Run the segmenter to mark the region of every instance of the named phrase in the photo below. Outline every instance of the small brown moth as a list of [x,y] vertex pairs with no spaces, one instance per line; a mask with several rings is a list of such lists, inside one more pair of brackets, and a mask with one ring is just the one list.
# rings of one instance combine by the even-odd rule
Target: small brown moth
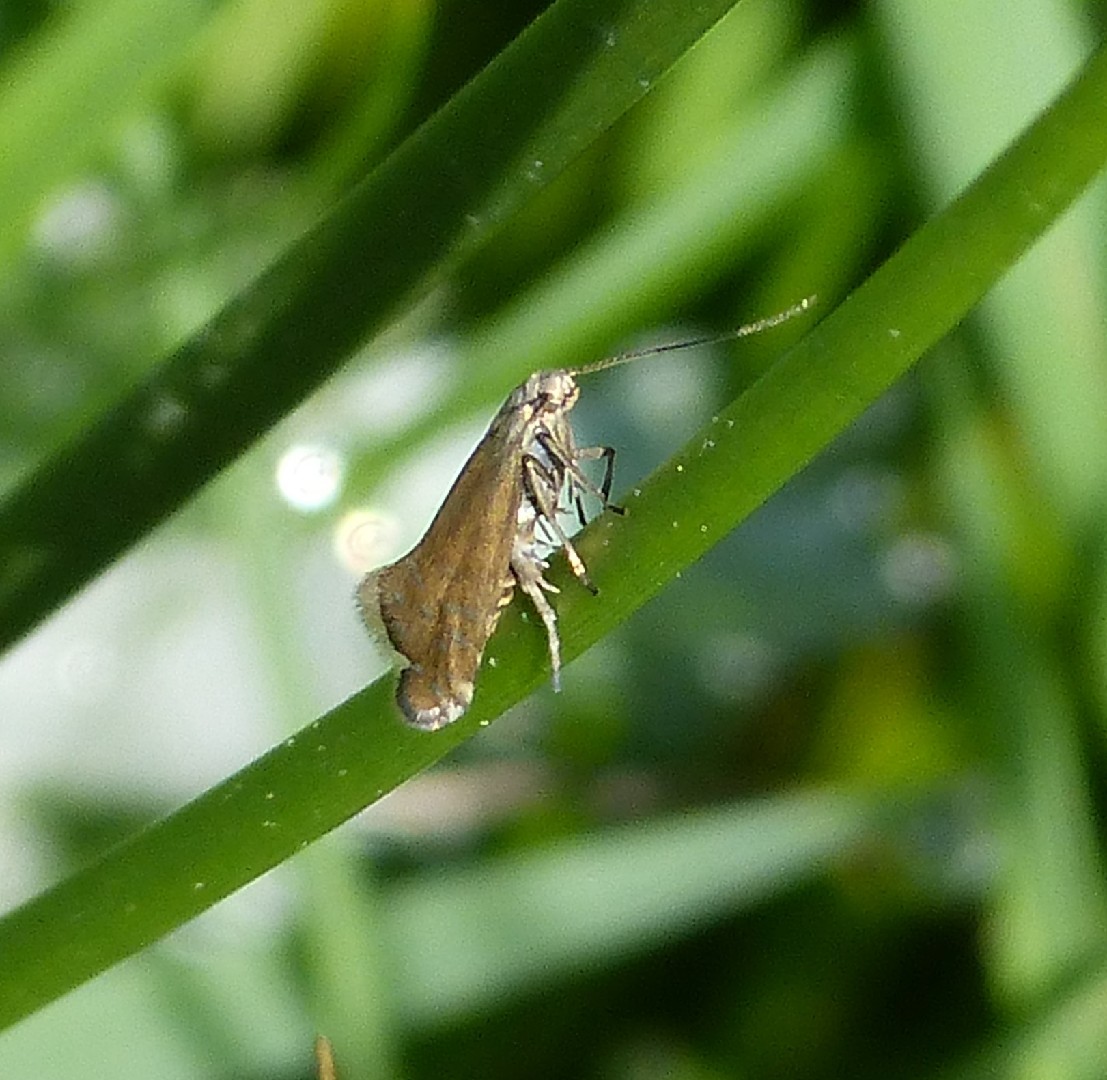
[[[568,415],[580,397],[576,377],[652,355],[747,336],[775,326],[809,309],[812,297],[787,310],[721,335],[651,347],[614,356],[579,368],[536,372],[509,395],[463,468],[422,540],[399,561],[365,575],[356,596],[366,626],[399,654],[403,664],[396,700],[407,721],[416,728],[433,732],[459,719],[471,704],[477,671],[487,642],[517,585],[530,599],[546,629],[554,688],[559,689],[560,647],[555,612],[545,594],[560,591],[543,577],[548,563],[542,551],[556,544],[563,548],[574,575],[591,593],[597,591],[558,517],[574,508],[584,525],[583,493],[589,493],[614,512],[624,512],[609,501],[615,451],[609,447],[576,447]],[[604,460],[604,479],[597,487],[581,469],[582,461]]]

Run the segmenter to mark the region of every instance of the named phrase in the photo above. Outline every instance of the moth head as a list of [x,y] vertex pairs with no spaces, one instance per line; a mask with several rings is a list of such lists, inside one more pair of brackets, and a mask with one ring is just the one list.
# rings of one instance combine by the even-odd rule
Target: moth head
[[506,408],[526,411],[531,416],[547,413],[562,413],[572,409],[579,396],[579,388],[572,373],[565,370],[541,371],[532,375],[514,391],[508,401]]

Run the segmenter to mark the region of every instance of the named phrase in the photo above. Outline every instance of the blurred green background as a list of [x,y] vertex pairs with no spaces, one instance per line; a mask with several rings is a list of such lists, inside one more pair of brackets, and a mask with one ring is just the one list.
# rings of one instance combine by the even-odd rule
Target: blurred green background
[[[1107,308],[1104,186],[1101,182],[993,292],[978,313],[757,514],[565,674],[562,695],[546,689],[350,824],[163,941],[0,1035],[0,1077],[300,1078],[309,1076],[314,1031],[332,1036],[343,1077],[779,1078],[980,1076],[1107,1077],[1107,913],[1101,821],[1107,724]],[[1069,0],[813,3],[744,0],[615,126],[459,268],[175,516],[0,660],[0,909],[14,906],[232,772],[384,670],[358,624],[350,596],[361,571],[397,556],[420,535],[472,444],[523,369],[579,363],[621,349],[722,331],[816,292],[826,311],[964,185],[1055,96],[1103,34],[1103,7]],[[10,491],[206,321],[538,14],[542,5],[385,0],[4,2],[0,19],[0,489]],[[803,327],[791,325],[754,340],[647,361],[589,380],[578,412],[581,441],[616,446],[616,493],[628,490],[754,379]]]

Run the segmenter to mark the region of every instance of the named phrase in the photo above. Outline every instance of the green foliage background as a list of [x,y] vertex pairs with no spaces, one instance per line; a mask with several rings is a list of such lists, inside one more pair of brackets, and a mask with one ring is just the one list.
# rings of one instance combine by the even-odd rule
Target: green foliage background
[[[1102,10],[1088,2],[806,4],[559,1],[506,52],[539,8],[398,0],[9,5],[0,14],[0,642],[0,905],[0,1076],[307,1077],[313,1032],[332,1035],[344,1076],[781,1077],[1107,1075],[1107,931],[1100,813],[1107,663],[1103,528],[1107,445],[1107,306],[1102,181],[1052,225],[1107,160]],[[542,634],[514,609],[495,638],[471,717],[434,738],[406,731],[392,714],[382,671],[349,608],[365,535],[381,561],[415,540],[489,413],[524,374],[675,336],[719,332],[817,292],[817,316],[744,343],[646,362],[590,380],[579,413],[585,441],[615,444],[627,518],[598,521],[580,541],[602,596],[581,595],[557,566],[567,656],[564,694],[544,687]],[[343,465],[338,501],[309,513],[280,495],[277,464],[307,444]],[[337,833],[293,854],[395,787],[395,794]],[[278,872],[223,904],[218,902],[279,863]]]

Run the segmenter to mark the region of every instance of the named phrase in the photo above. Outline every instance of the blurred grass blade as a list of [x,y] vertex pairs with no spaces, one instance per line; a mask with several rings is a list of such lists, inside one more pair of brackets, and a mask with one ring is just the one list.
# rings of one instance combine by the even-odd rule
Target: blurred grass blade
[[[971,309],[982,295],[1070,204],[1107,161],[1107,48],[1097,53],[1071,87],[961,198],[925,226],[866,283],[629,499],[626,518],[607,517],[581,535],[580,548],[604,594],[599,599],[572,588],[562,564],[552,578],[567,587],[559,602],[564,654],[569,660],[593,644],[729,531],[854,419]],[[382,679],[190,804],[0,921],[0,1026],[13,1022],[203,911],[440,757],[547,678],[542,628],[522,621],[516,604],[508,610],[490,649],[500,662],[483,671],[474,706],[461,722],[432,737],[409,730],[393,714],[391,679]]]
[[922,383],[937,403],[935,463],[938,489],[957,537],[960,556],[963,634],[972,644],[966,663],[966,727],[977,731],[994,782],[993,819],[1004,840],[1000,872],[989,894],[989,915],[982,943],[983,962],[994,997],[1014,1013],[1031,1007],[1101,953],[1107,942],[1107,900],[1095,809],[1082,742],[1082,716],[1056,646],[1056,616],[1037,589],[1026,589],[1026,566],[1032,561],[1034,574],[1047,559],[1042,546],[1027,547],[1019,535],[1020,508],[1012,492],[1026,493],[1027,484],[995,437],[995,428],[976,407],[963,358],[952,347],[933,357]]
[[597,355],[610,341],[707,291],[762,238],[768,222],[794,204],[809,187],[816,172],[846,140],[839,102],[849,96],[856,55],[853,40],[842,38],[809,50],[759,102],[755,116],[743,115],[721,130],[671,187],[635,205],[587,244],[575,249],[559,266],[480,327],[463,349],[470,365],[485,357],[526,357],[527,371],[516,372],[520,380],[533,369],[572,366]]
[[758,101],[753,117],[740,116],[729,126],[721,125],[711,145],[699,148],[699,161],[662,193],[641,201],[563,259],[557,267],[483,323],[458,348],[468,375],[442,404],[393,437],[381,437],[360,460],[353,488],[375,483],[400,452],[498,396],[535,369],[572,366],[599,354],[609,343],[648,321],[662,319],[682,297],[710,289],[759,242],[769,221],[806,196],[845,138],[835,103],[847,98],[857,56],[855,44],[846,38],[812,50]]
[[940,1074],[946,1080],[989,1080],[996,1077],[1063,1077],[1067,1080],[1102,1080],[1107,1066],[1107,978],[1107,968],[1101,961],[1098,966],[1051,998],[1048,1006],[1037,1010],[1032,1016],[1022,1015],[1018,1026],[977,1053],[972,1060]]
[[362,340],[392,322],[452,264],[475,249],[629,108],[734,2],[707,0],[691,8],[681,0],[558,0],[531,27],[366,179],[347,199],[103,420],[33,474],[0,506],[0,649],[12,643],[170,513],[333,372]]
[[[1101,314],[1105,305],[1104,248],[1107,238],[1103,196],[1076,206],[1041,245],[1005,279],[983,305],[981,327],[990,344],[989,354],[1003,359],[995,368],[996,378],[1021,432],[1031,474],[1048,498],[1058,531],[1100,526],[1099,516],[1107,491],[1107,365],[1107,330]],[[1002,5],[970,5],[954,20],[947,9],[906,0],[882,0],[875,7],[897,60],[893,73],[913,131],[918,182],[937,204],[944,202],[995,153],[1059,90],[1084,55],[1086,30],[1073,6],[1058,0],[1018,0]],[[988,41],[989,93],[979,94],[976,55],[978,41]]]
[[0,254],[0,276],[25,241],[30,220],[55,188],[88,163],[154,81],[176,70],[179,56],[215,5],[211,0],[104,0],[98,3],[63,5],[68,14],[55,18],[24,45],[16,56],[5,56],[0,83]]
[[400,1075],[392,985],[393,958],[386,950],[384,928],[380,917],[381,889],[375,881],[368,881],[364,860],[357,860],[350,845],[319,843],[300,857],[300,887],[306,900],[301,929],[306,944],[304,965],[316,1021],[343,1048],[344,1074],[354,1080],[359,1077],[384,1079]]
[[511,858],[393,887],[386,895],[386,935],[392,939],[396,960],[398,1007],[409,1020],[422,1024],[447,1023],[510,999],[522,989],[547,984],[550,979],[597,967],[775,895],[817,874],[871,834],[882,813],[877,800],[817,791],[752,801],[736,806],[621,827]]
[[[1100,547],[1107,490],[1107,326],[1102,315],[1107,297],[1103,253],[1107,239],[1107,190],[1100,184],[997,286],[981,306],[979,325],[1000,396],[989,386],[986,405],[967,372],[976,358],[945,354],[928,367],[924,384],[936,402],[936,489],[958,537],[965,660],[974,690],[965,705],[966,724],[982,734],[996,791],[994,813],[1004,840],[1002,870],[990,896],[982,960],[994,998],[1013,1012],[1025,1010],[1107,944],[1107,901],[1100,838],[1083,741],[1084,712],[1068,641],[1058,649],[1057,627],[1071,620],[1071,597],[1087,592],[1088,541]],[[897,60],[893,73],[907,116],[919,185],[934,199],[944,199],[994,153],[1058,90],[1085,52],[1087,31],[1073,8],[1060,0],[1016,0],[1006,5],[970,5],[956,21],[938,6],[883,0],[875,8]],[[989,93],[977,94],[980,42],[985,42]],[[1095,636],[1104,624],[1093,617],[1086,624]]]

